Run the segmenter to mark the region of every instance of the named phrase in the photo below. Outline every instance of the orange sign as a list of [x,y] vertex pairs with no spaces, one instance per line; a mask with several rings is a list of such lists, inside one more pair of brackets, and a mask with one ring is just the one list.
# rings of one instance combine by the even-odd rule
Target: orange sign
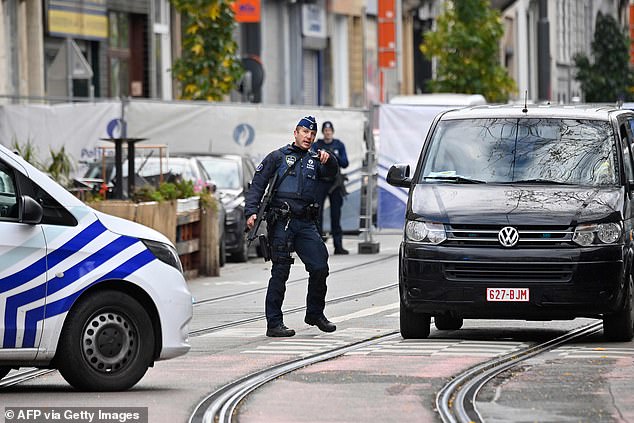
[[378,60],[380,68],[394,68],[396,65],[396,43],[395,0],[379,0],[378,5]]
[[380,51],[378,55],[379,67],[382,68],[395,68],[396,66],[396,55],[395,51],[391,50],[392,51]]
[[235,0],[232,6],[235,16],[235,20],[239,23],[255,23],[260,22],[260,8],[261,4],[260,0]]
[[629,8],[629,12],[630,32],[630,64],[634,64],[634,10],[634,5],[630,5]]
[[378,5],[378,19],[384,19],[395,20],[395,10],[396,4],[395,0],[379,0]]
[[396,47],[395,40],[396,42],[396,32],[395,23],[387,21],[388,22],[378,22],[378,45],[380,49],[395,49]]

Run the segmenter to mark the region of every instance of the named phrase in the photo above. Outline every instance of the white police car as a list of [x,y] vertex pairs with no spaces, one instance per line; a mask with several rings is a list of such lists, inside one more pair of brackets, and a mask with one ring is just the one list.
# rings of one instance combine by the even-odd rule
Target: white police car
[[98,212],[87,206],[47,176],[4,147],[0,146],[0,378],[6,376],[11,369],[26,366],[58,369],[66,380],[77,389],[104,391],[125,390],[137,383],[154,361],[173,358],[189,351],[187,326],[192,316],[192,298],[182,274],[181,264],[173,246],[165,236],[147,227]]

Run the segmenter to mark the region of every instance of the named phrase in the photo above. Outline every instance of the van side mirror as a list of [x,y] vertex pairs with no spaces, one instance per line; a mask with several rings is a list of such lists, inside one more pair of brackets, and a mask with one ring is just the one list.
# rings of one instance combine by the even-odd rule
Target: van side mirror
[[41,222],[43,215],[43,208],[36,200],[31,197],[26,195],[19,196],[19,213],[18,220],[20,223],[33,224],[37,224]]
[[391,166],[388,172],[386,179],[389,184],[394,186],[408,188],[412,185],[412,179],[409,177],[410,173],[410,166],[407,164],[396,164]]

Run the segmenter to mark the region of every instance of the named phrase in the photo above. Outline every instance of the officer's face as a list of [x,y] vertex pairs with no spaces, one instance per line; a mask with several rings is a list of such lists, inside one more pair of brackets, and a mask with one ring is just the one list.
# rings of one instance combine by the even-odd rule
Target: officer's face
[[333,139],[334,132],[332,128],[324,128],[322,131],[324,138],[324,139],[328,141]]
[[312,131],[305,127],[299,126],[294,132],[295,141],[295,145],[300,148],[304,150],[309,150],[311,146],[315,139],[316,131]]

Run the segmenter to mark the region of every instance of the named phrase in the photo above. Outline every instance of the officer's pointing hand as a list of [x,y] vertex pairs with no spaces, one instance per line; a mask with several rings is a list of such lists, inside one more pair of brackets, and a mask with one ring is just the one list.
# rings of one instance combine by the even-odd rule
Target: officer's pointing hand
[[330,154],[326,151],[320,149],[318,152],[320,163],[325,164],[328,160],[330,156]]

